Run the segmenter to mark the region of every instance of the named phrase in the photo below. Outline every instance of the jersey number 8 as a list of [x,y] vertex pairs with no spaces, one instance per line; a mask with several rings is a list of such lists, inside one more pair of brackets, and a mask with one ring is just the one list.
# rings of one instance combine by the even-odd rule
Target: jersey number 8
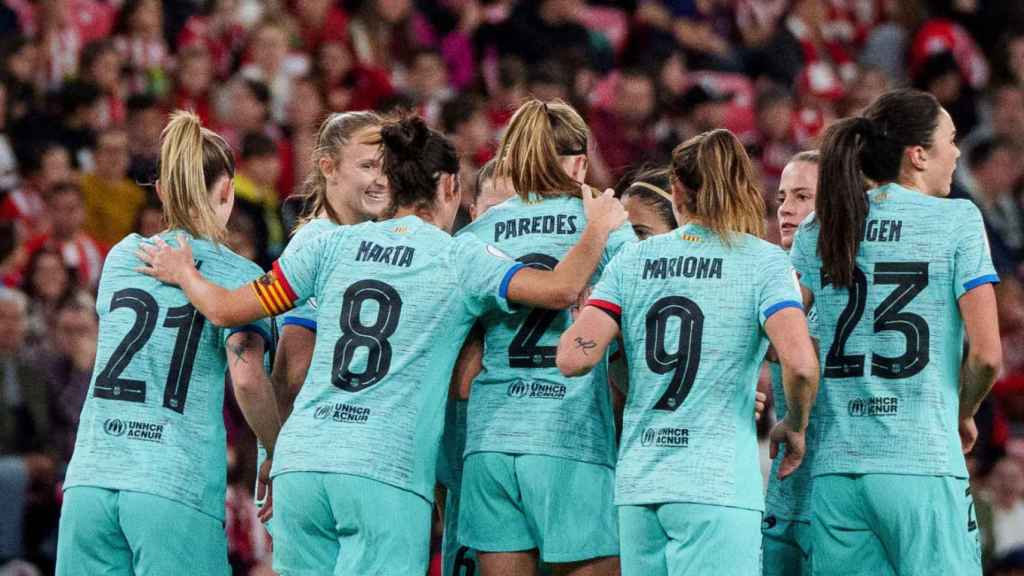
[[[392,348],[388,338],[396,331],[402,308],[402,299],[393,287],[381,281],[365,279],[354,283],[344,293],[340,318],[341,334],[334,348],[332,382],[338,388],[351,392],[359,392],[381,381],[389,372],[392,355]],[[377,315],[372,324],[364,324],[361,317],[363,306],[369,301],[376,303]],[[359,348],[367,348],[365,370],[360,373],[353,372],[351,367]]]

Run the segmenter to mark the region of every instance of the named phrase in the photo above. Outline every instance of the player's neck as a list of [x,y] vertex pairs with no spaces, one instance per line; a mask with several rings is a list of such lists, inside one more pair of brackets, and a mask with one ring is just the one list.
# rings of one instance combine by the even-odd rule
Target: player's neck
[[430,211],[424,208],[400,207],[394,212],[393,219],[399,219],[408,216],[415,216],[424,221],[443,229],[444,227],[440,224],[437,221],[434,214]]

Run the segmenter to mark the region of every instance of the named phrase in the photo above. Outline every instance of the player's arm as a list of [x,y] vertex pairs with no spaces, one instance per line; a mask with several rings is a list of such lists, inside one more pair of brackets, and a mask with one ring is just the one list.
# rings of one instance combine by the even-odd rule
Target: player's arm
[[284,312],[293,305],[294,299],[287,305],[274,301],[271,306],[266,306],[260,292],[274,290],[280,285],[280,281],[272,271],[249,285],[233,290],[229,290],[206,280],[195,267],[190,245],[183,234],[177,237],[179,248],[173,248],[157,236],[154,245],[142,244],[136,254],[144,264],[138,271],[166,283],[179,286],[199,312],[215,325],[225,327],[239,326],[267,316]]
[[964,452],[968,452],[972,447],[977,434],[972,418],[989,392],[1002,366],[1002,346],[1000,338],[995,294],[992,284],[985,283],[966,292],[959,298],[959,307],[963,320],[969,344],[967,356],[961,367],[959,409],[960,426]]
[[308,328],[292,324],[286,324],[282,327],[271,377],[275,390],[282,421],[287,419],[292,409],[294,401],[302,386],[311,363],[316,334]]
[[577,243],[552,272],[530,268],[521,268],[511,279],[508,286],[507,297],[509,301],[532,306],[553,309],[563,309],[572,305],[586,286],[600,262],[609,234],[623,224],[628,215],[610,189],[594,198],[589,187],[584,186],[582,196],[587,225]]
[[484,330],[478,322],[472,328],[461,349],[453,371],[449,394],[452,399],[466,400],[469,398],[470,390],[473,381],[482,370],[483,346]]
[[247,422],[267,451],[268,458],[272,458],[281,424],[277,403],[272,385],[264,370],[263,360],[265,345],[263,338],[255,332],[243,331],[231,335],[227,341],[228,367],[237,401]]
[[773,458],[777,455],[780,442],[786,444],[786,455],[779,469],[779,477],[783,479],[799,467],[805,451],[804,435],[809,421],[810,412],[817,394],[819,379],[819,368],[818,361],[803,312],[794,306],[777,311],[766,320],[764,327],[781,365],[783,385],[787,406],[786,418],[771,431],[771,454]]
[[608,346],[619,333],[619,324],[609,313],[593,305],[586,305],[571,327],[562,334],[557,350],[556,364],[564,376],[576,376],[588,373],[603,357]]

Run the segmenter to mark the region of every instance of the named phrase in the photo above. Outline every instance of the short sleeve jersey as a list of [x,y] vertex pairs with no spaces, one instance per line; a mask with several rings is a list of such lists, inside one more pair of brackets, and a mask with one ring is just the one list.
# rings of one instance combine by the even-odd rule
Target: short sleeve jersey
[[[481,320],[485,329],[483,370],[473,383],[470,401],[466,454],[483,451],[553,456],[612,466],[615,458],[614,424],[607,386],[595,386],[593,376],[565,377],[554,364],[559,337],[572,323],[570,311],[537,310],[523,307],[511,314],[495,313],[484,315]],[[552,270],[579,239],[586,225],[581,198],[559,197],[527,201],[514,197],[488,211],[459,233],[474,236],[529,266]],[[631,226],[627,223],[610,235],[595,277],[624,244],[636,240]]]
[[958,392],[964,328],[957,302],[964,293],[982,284],[997,282],[978,209],[970,201],[933,198],[891,183],[868,192],[869,210],[857,256],[853,286],[839,289],[824,278],[817,248],[819,223],[812,215],[799,227],[791,254],[802,284],[813,293],[818,317],[822,379],[814,416],[819,438],[812,466],[814,475],[840,473],[893,473],[966,477],[967,473],[958,434]]
[[[225,511],[226,445],[222,410],[227,365],[225,343],[231,333],[248,330],[260,333],[270,344],[272,329],[269,319],[231,330],[215,327],[193,308],[182,291],[135,271],[142,264],[135,255],[144,238],[132,234],[113,247],[105,261],[97,297],[99,335],[93,376],[81,416],[74,454],[68,468],[65,487],[89,486],[154,494],[185,504],[221,520]],[[255,264],[221,246],[195,239],[190,242],[197,265],[208,280],[229,289],[237,288],[259,277],[264,272]],[[170,244],[176,244],[176,231],[160,235]]]
[[[778,469],[785,455],[785,446],[781,447],[777,457],[773,460],[766,495],[766,515],[772,515],[779,518],[806,522],[810,522],[811,466],[815,431],[813,409],[806,435],[806,449],[803,462],[800,467],[784,479],[780,481],[777,476]],[[782,378],[782,368],[778,362],[768,362],[773,398],[774,413],[776,421],[782,421],[786,416],[788,410]],[[816,310],[812,307],[806,315],[811,336],[815,337]]]
[[412,215],[400,219],[337,227],[276,262],[275,271],[296,305],[311,297],[317,298],[317,337],[309,372],[277,443],[273,475],[300,470],[339,473],[366,477],[414,492],[432,502],[439,444],[444,424],[446,402],[450,378],[459,350],[475,319],[485,312],[506,307],[505,294],[509,280],[522,265],[496,254],[492,248],[471,237],[457,239]]
[[769,343],[762,324],[772,315],[788,307],[801,307],[795,277],[786,254],[778,247],[749,235],[735,235],[730,245],[706,228],[692,224],[623,249],[606,271],[587,305],[599,307],[619,320],[629,369],[629,383],[616,476],[616,504],[625,505],[688,502],[764,510],[764,500],[753,412],[757,378]]
[[[338,227],[328,218],[317,218],[309,221],[296,231],[282,253],[282,257],[289,256],[320,234]],[[317,304],[315,298],[308,298],[306,302],[287,313],[281,325],[297,325],[316,332],[316,310]]]

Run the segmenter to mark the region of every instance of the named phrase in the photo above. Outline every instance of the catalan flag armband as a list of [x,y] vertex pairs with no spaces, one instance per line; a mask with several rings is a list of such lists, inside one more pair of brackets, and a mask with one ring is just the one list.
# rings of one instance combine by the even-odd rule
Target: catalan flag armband
[[294,308],[298,299],[296,294],[286,279],[277,262],[274,262],[272,269],[251,284],[254,291],[265,312],[270,316],[278,315]]

